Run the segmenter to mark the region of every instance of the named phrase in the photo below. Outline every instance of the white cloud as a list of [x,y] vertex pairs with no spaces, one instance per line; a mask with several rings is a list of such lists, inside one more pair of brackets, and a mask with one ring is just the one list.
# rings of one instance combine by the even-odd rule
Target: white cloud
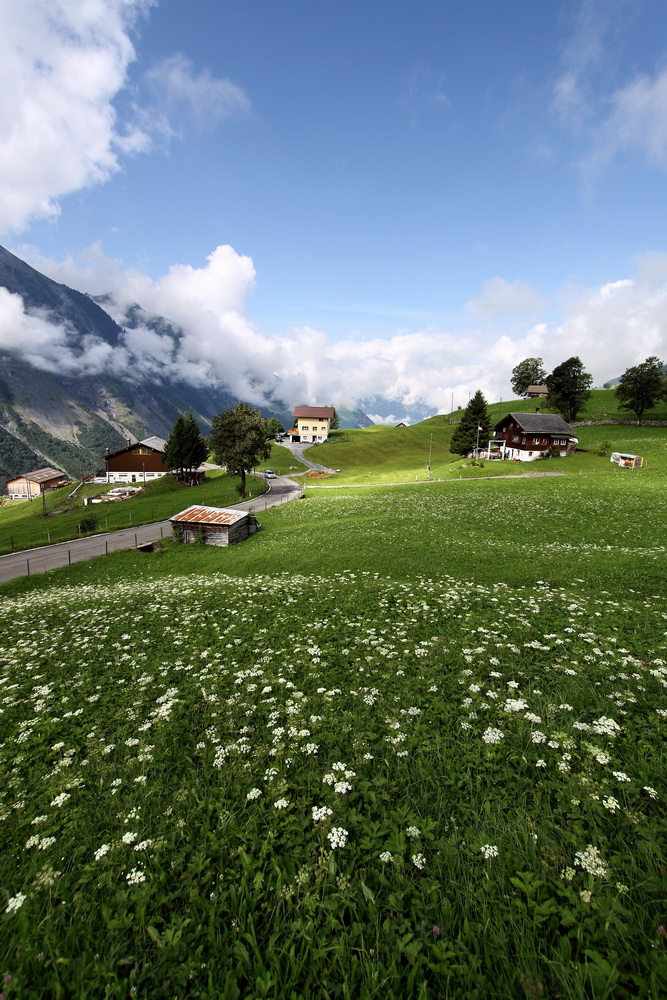
[[191,60],[181,53],[174,53],[145,73],[144,78],[152,94],[151,106],[145,110],[145,120],[168,135],[180,132],[184,125],[194,121],[200,129],[210,130],[215,127],[221,120],[250,111],[250,101],[245,92],[230,80],[213,77],[207,69],[196,74]]
[[144,147],[146,137],[135,131],[123,134],[111,103],[123,85],[127,68],[135,56],[128,29],[149,5],[148,0],[20,0],[1,0],[0,65],[0,226],[5,231],[21,229],[31,218],[57,216],[59,197],[109,178],[119,167],[118,155],[122,148],[136,150]]
[[[245,307],[255,283],[253,261],[227,246],[218,246],[202,266],[176,265],[156,280],[107,258],[96,244],[80,259],[51,263],[25,248],[18,254],[58,281],[94,294],[108,292],[113,299],[108,311],[119,321],[127,307],[138,302],[148,313],[167,317],[184,332],[173,337],[144,327],[127,332],[120,348],[110,353],[102,343],[79,342],[60,326],[50,330],[42,317],[23,316],[22,304],[8,293],[6,331],[0,345],[31,358],[49,358],[49,365],[58,371],[111,371],[129,378],[180,378],[194,385],[224,384],[238,397],[261,406],[276,398],[290,407],[296,403],[329,404],[354,407],[374,399],[392,401],[392,413],[403,418],[413,406],[444,412],[464,403],[479,387],[489,400],[510,397],[510,373],[516,363],[529,355],[543,357],[548,371],[571,355],[579,355],[598,385],[653,354],[665,358],[667,346],[667,254],[650,254],[636,260],[636,275],[593,289],[566,289],[559,303],[564,316],[560,323],[539,322],[529,326],[506,320],[501,309],[486,313],[489,322],[447,332],[433,327],[368,341],[329,339],[325,332],[311,327],[295,328],[278,337],[268,337],[252,323]],[[491,287],[501,288],[500,305],[535,302],[535,291],[523,283],[491,279]]]
[[653,76],[641,75],[614,93],[610,100],[610,111],[592,135],[592,150],[585,156],[582,164],[587,171],[595,173],[605,166],[619,153],[635,151],[641,153],[651,165],[661,167],[667,166],[667,69]]
[[532,286],[527,282],[517,279],[511,282],[501,277],[496,276],[487,280],[483,285],[479,296],[467,303],[467,309],[474,318],[480,320],[485,320],[493,316],[501,318],[518,318],[538,313],[545,303],[543,296]]
[[60,199],[71,193],[106,181],[122,167],[122,158],[150,150],[155,140],[181,136],[188,122],[211,128],[230,115],[249,111],[249,101],[243,91],[228,80],[214,78],[206,69],[197,73],[188,59],[179,53],[166,59],[142,77],[153,97],[146,108],[131,106],[124,121],[114,103],[128,87],[128,72],[136,56],[130,33],[141,15],[147,12],[155,0],[0,0],[0,233],[20,231],[36,218],[57,218]]

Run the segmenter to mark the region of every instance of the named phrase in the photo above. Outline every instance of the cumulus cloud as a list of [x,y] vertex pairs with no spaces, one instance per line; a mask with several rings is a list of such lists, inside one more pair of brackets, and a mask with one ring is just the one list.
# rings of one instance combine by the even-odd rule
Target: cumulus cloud
[[60,200],[68,194],[106,181],[121,168],[124,157],[149,151],[157,139],[182,137],[186,121],[212,128],[229,115],[248,112],[249,102],[244,92],[230,81],[213,77],[207,70],[197,72],[189,60],[177,52],[141,77],[149,96],[145,108],[128,98],[124,118],[118,111],[118,97],[140,94],[140,86],[130,90],[128,72],[136,57],[131,30],[156,0],[0,0],[0,223],[0,232],[20,231],[34,219],[58,217]]
[[571,355],[579,355],[598,385],[653,354],[664,357],[667,352],[667,255],[655,253],[636,259],[633,275],[593,289],[564,289],[560,294],[561,322],[555,323],[506,320],[509,301],[516,316],[518,304],[536,306],[540,294],[528,284],[495,278],[484,284],[475,302],[497,304],[495,311],[480,308],[476,323],[450,331],[429,327],[366,341],[329,339],[325,331],[307,326],[291,329],[276,338],[264,334],[249,318],[246,307],[256,279],[252,260],[227,246],[218,246],[200,267],[178,264],[156,280],[106,257],[98,244],[81,257],[53,263],[24,248],[18,254],[54,279],[92,294],[108,293],[106,308],[121,325],[127,309],[138,303],[149,316],[165,316],[175,327],[174,333],[152,330],[147,323],[126,331],[117,350],[89,339],[81,343],[62,327],[50,328],[44,317],[26,315],[21,300],[7,292],[0,301],[6,315],[0,347],[17,351],[37,365],[61,371],[113,372],[132,379],[177,378],[195,385],[225,385],[238,397],[257,405],[309,403],[356,407],[367,403],[374,414],[380,412],[374,401],[392,401],[391,419],[402,419],[415,411],[445,412],[465,402],[479,387],[488,399],[509,398],[511,369],[529,355],[543,357],[548,371]]
[[58,213],[58,199],[71,192],[108,179],[119,167],[119,153],[144,148],[147,138],[135,130],[124,131],[116,119],[112,101],[124,84],[127,69],[135,54],[128,30],[150,3],[146,0],[24,0],[20,3],[3,0],[0,6],[3,27],[0,37],[0,223],[5,231],[20,229],[33,217],[55,217]]

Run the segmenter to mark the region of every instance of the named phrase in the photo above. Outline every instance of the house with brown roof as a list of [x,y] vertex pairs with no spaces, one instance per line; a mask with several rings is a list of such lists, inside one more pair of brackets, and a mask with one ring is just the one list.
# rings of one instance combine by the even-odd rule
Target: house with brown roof
[[335,414],[335,408],[327,406],[296,406],[293,411],[294,425],[292,429],[287,432],[287,436],[293,441],[305,443],[321,443],[327,440],[331,423]]
[[526,391],[526,396],[529,398],[536,398],[545,397],[549,394],[549,389],[547,385],[529,385]]
[[143,484],[164,475],[170,471],[169,467],[164,463],[163,454],[166,447],[166,441],[156,436],[152,436],[138,442],[133,442],[129,438],[127,446],[114,452],[107,451],[105,458],[106,469],[97,474],[96,481]]
[[530,461],[540,458],[549,450],[563,457],[575,450],[578,440],[572,429],[561,416],[553,414],[533,413],[509,413],[494,427],[494,438],[490,440],[484,453],[485,457]]
[[67,484],[69,481],[65,474],[50,467],[45,467],[34,471],[26,473],[7,481],[7,488],[10,500],[31,500],[46,492]]

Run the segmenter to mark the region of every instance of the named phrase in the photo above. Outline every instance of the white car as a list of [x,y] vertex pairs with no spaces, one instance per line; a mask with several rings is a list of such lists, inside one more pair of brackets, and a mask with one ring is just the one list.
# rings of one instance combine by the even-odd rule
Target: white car
[[266,470],[264,474],[266,479],[274,479],[276,478],[276,474],[271,470]]

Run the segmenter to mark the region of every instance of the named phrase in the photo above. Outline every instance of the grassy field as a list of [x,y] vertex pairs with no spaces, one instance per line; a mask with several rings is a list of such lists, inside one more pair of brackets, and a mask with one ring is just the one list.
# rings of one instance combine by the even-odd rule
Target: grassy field
[[[217,506],[226,506],[239,502],[237,487],[239,479],[213,469],[207,475],[205,483],[195,487],[187,487],[170,475],[147,484],[141,493],[126,501],[83,506],[83,498],[108,491],[113,486],[85,485],[70,502],[67,498],[73,487],[67,486],[44,496],[48,517],[43,517],[41,500],[7,504],[0,508],[0,554],[78,537],[78,527],[84,518],[94,515],[99,526],[94,531],[110,531],[164,519],[193,503]],[[247,489],[252,496],[260,496],[267,490],[263,480],[250,476],[247,479]]]
[[[667,468],[667,429],[618,425],[581,426],[577,428],[580,451],[564,460],[558,458],[531,463],[485,462],[481,468],[449,451],[455,421],[462,415],[459,411],[453,415],[433,417],[411,427],[377,426],[365,429],[334,432],[330,442],[312,447],[307,454],[315,461],[341,472],[330,480],[338,484],[355,485],[423,481],[428,479],[427,467],[430,459],[432,478],[444,480],[504,475],[520,472],[556,471],[577,474],[587,472],[609,471],[609,451],[628,450],[646,455],[647,462],[655,468]],[[579,419],[601,419],[631,420],[632,414],[617,409],[613,390],[596,390]],[[537,405],[544,409],[544,401],[523,399],[492,403],[488,408],[492,422],[496,422],[509,412],[535,412]],[[645,415],[645,419],[667,420],[667,405],[663,403]],[[606,448],[606,456],[597,453]]]
[[0,744],[0,969],[6,998],[195,998],[509,998],[661,998],[667,990],[667,818],[667,602],[665,594],[667,475],[658,469],[535,480],[484,480],[307,493],[306,498],[262,513],[263,531],[229,550],[171,544],[149,556],[129,551],[3,586],[0,610],[0,683],[3,735]]

